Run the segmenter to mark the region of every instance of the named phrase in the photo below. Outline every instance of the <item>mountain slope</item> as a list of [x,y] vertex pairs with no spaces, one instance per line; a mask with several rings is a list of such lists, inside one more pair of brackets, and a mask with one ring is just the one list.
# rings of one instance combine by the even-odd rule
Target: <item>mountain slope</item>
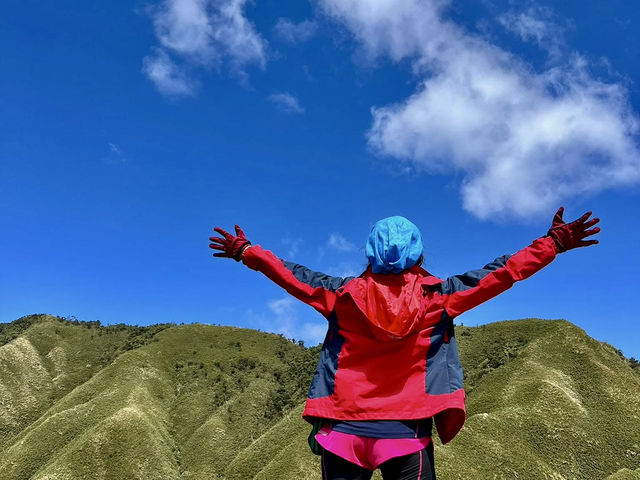
[[[0,326],[0,370],[0,479],[213,479],[320,479],[318,459],[309,452],[306,441],[310,427],[300,418],[305,391],[316,362],[318,349],[305,349],[277,335],[236,328],[201,325],[164,325],[145,328],[124,326],[102,327],[43,315]],[[591,339],[584,332],[566,321],[523,320],[497,323],[475,328],[456,328],[467,389],[468,422],[457,438],[445,447],[436,442],[436,466],[440,479],[504,478],[603,479],[613,480],[640,479],[640,375],[614,348]]]
[[478,350],[496,345],[491,339],[500,338],[505,350],[512,352],[512,357],[501,366],[488,372],[473,387],[468,399],[468,418],[465,428],[454,442],[438,449],[442,477],[463,479],[474,478],[482,472],[493,471],[497,478],[516,478],[599,479],[624,467],[637,469],[640,465],[640,376],[631,369],[627,361],[612,347],[589,338],[582,330],[565,321],[545,322],[529,320],[497,323],[475,329],[467,336],[459,329],[463,365],[473,372],[477,370]]
[[[297,385],[283,389],[281,379],[289,379],[289,365],[297,365],[308,351],[281,337],[229,327],[213,327],[201,325],[175,326],[157,333],[150,343],[131,350],[120,350],[126,336],[121,336],[119,343],[110,338],[104,341],[120,354],[96,372],[82,355],[103,355],[88,342],[87,336],[99,336],[100,328],[87,328],[66,323],[52,317],[43,317],[41,321],[10,342],[0,348],[3,370],[1,381],[3,419],[7,419],[3,436],[4,450],[0,455],[0,478],[148,478],[211,478],[212,474],[221,476],[232,458],[279,419]],[[58,397],[52,397],[59,366],[47,361],[54,351],[65,352],[69,372],[74,373],[75,385]]]

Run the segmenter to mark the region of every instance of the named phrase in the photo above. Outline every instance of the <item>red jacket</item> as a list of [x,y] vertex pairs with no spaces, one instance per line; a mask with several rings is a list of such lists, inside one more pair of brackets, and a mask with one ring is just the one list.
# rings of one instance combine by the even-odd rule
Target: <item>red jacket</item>
[[399,274],[373,274],[369,268],[357,278],[331,277],[279,259],[256,244],[245,252],[243,262],[251,268],[260,271],[295,297],[313,307],[328,319],[329,326],[303,414],[305,419],[310,420],[314,417],[344,420],[407,420],[434,417],[438,433],[443,443],[449,442],[461,429],[465,419],[465,396],[453,325],[455,317],[510,288],[514,282],[527,278],[551,262],[556,254],[554,240],[544,236],[512,256],[503,256],[480,269],[442,280],[415,266]]

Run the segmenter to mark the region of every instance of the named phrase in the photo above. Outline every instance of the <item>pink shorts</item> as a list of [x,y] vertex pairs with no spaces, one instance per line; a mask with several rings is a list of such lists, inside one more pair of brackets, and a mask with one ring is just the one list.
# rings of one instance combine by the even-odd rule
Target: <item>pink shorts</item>
[[316,441],[325,449],[338,456],[350,462],[372,471],[389,459],[414,453],[426,448],[432,441],[431,437],[415,438],[384,439],[365,437],[333,431],[330,427],[324,425],[315,436]]

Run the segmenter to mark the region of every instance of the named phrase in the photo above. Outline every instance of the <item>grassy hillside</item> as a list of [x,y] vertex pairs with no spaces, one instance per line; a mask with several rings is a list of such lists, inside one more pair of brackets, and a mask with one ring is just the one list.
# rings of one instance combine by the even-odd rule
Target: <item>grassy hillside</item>
[[[640,469],[640,376],[630,368],[629,362],[612,347],[589,338],[582,330],[565,321],[543,322],[535,319],[512,322],[501,322],[473,329],[458,329],[462,361],[468,373],[471,389],[468,400],[468,419],[464,429],[454,442],[438,449],[442,477],[452,479],[486,478],[480,473],[490,471],[497,478],[516,478],[599,479],[625,468]],[[640,478],[640,471],[620,474],[622,478]]]
[[[145,328],[121,325],[106,327],[39,314],[0,326],[0,478],[5,479],[277,479],[320,479],[318,462],[305,445],[309,427],[300,418],[304,396],[317,359],[318,349],[305,349],[279,336],[239,328],[202,325],[161,325]],[[440,479],[640,479],[640,372],[612,347],[593,340],[572,324],[562,321],[520,320],[474,328],[458,327],[457,332],[468,394],[468,422],[454,442],[444,447],[436,442],[436,465]]]

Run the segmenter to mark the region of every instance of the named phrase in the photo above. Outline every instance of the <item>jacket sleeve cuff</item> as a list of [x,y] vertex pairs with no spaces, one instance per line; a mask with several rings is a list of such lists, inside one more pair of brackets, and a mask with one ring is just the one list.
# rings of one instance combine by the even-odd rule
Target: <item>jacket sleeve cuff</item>
[[262,264],[262,258],[265,252],[259,245],[252,245],[246,249],[242,257],[242,262],[248,267],[254,270],[259,271]]

